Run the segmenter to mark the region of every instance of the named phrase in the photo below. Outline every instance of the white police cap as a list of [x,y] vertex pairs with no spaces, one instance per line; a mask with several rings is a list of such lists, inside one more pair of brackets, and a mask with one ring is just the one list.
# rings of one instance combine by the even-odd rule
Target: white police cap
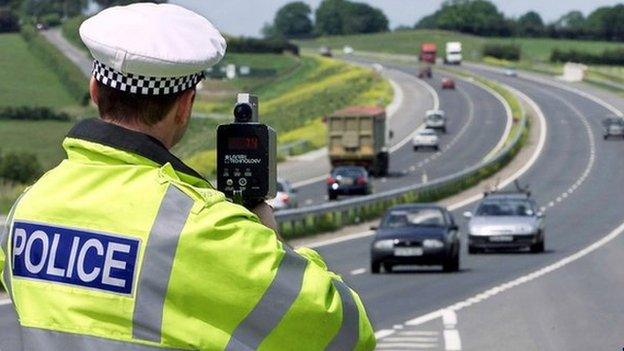
[[80,27],[80,36],[95,59],[93,73],[96,80],[115,89],[143,95],[158,95],[171,94],[190,88],[204,78],[203,71],[217,63],[223,58],[226,48],[225,40],[216,28],[204,17],[182,7],[170,4],[137,3],[132,5],[111,7],[86,20]]

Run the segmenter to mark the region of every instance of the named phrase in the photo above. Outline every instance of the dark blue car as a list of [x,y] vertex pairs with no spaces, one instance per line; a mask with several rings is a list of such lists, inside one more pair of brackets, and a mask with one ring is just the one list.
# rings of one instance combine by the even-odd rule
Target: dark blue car
[[437,265],[442,266],[444,271],[450,272],[459,270],[460,263],[459,258],[460,249],[459,230],[451,214],[444,208],[436,205],[426,204],[397,205],[388,210],[384,216],[379,227],[370,228],[376,231],[374,239],[371,245],[371,273],[379,273],[382,266],[386,272],[392,272],[393,266],[398,265],[424,265],[428,266]]

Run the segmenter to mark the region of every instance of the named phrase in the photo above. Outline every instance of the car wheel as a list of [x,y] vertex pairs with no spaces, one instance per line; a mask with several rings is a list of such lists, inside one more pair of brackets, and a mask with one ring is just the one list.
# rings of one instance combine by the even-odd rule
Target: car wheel
[[413,151],[418,151],[418,146],[414,146],[413,149]]
[[446,127],[442,127],[442,129],[441,129],[443,133],[446,133],[447,131]]
[[541,253],[545,251],[545,244],[544,240],[541,240],[541,241],[535,244],[531,245],[530,250],[533,253]]
[[440,149],[438,145],[435,145],[434,148],[435,151],[439,151],[439,149]]
[[390,263],[384,263],[383,266],[386,273],[392,273],[393,269],[393,265]]
[[603,135],[603,139],[606,140],[607,140],[608,136],[609,135]]
[[455,272],[459,270],[460,264],[459,253],[456,253],[453,257],[449,258],[444,262],[443,267],[443,271],[446,272]]
[[380,272],[380,263],[376,261],[372,261],[371,264],[371,270],[372,274],[379,274]]
[[331,193],[331,192],[328,194],[329,200],[336,200],[338,196],[337,195],[336,193]]

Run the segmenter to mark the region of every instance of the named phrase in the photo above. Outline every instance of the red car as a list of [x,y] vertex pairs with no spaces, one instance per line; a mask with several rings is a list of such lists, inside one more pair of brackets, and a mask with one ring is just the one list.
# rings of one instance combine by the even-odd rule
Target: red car
[[452,79],[448,78],[443,78],[442,81],[442,89],[455,89],[455,83]]

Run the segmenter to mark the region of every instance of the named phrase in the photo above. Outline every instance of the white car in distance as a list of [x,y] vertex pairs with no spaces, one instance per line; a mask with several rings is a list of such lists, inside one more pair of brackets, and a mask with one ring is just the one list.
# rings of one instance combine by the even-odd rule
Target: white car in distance
[[427,129],[433,129],[443,131],[441,132],[446,133],[446,121],[445,112],[441,110],[430,110],[426,112],[425,123]]
[[414,137],[412,138],[412,142],[414,151],[418,151],[419,148],[423,148],[425,147],[432,148],[435,150],[439,150],[439,138],[437,134],[433,129],[426,128],[418,131]]

